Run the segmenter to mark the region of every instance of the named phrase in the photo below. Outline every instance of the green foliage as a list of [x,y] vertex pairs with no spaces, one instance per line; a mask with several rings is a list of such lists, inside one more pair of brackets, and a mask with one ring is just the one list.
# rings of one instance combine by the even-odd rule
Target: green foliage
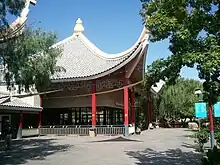
[[154,81],[159,80],[157,79],[170,80],[167,82],[175,83],[175,80],[179,75],[181,68],[185,66],[197,69],[199,78],[204,80],[203,86],[204,92],[204,99],[213,105],[217,100],[217,96],[219,96],[220,90],[220,33],[219,29],[220,25],[220,0],[185,0],[181,1],[167,0],[141,0],[142,4],[142,9],[140,13],[143,18],[143,21],[147,23],[146,26],[151,32],[151,41],[154,42],[166,39],[170,40],[169,50],[173,53],[166,59],[160,59],[156,61],[150,66],[148,66],[149,76]]
[[201,130],[195,133],[194,137],[196,138],[195,143],[197,143],[199,147],[199,149],[202,153],[204,151],[203,147],[204,149],[204,144],[208,142],[209,138],[209,132],[208,134],[207,130],[201,129]]
[[216,132],[215,134],[215,138],[216,142],[220,144],[220,132]]
[[1,0],[0,3],[0,29],[6,28],[8,24],[7,18],[5,17],[7,17],[7,13],[9,13],[9,14],[17,16],[19,13],[20,15],[21,9],[23,9],[25,2],[25,0]]
[[184,79],[182,78],[177,80],[175,85],[166,85],[162,92],[160,96],[161,97],[161,101],[159,105],[159,115],[161,118],[164,117],[167,119],[171,119],[175,120],[180,119],[193,118],[194,116],[194,104],[197,100],[196,96],[195,96],[194,92],[196,88],[201,87],[201,83],[199,81]]
[[56,67],[56,58],[60,55],[60,51],[56,48],[51,47],[56,41],[56,35],[52,33],[48,33],[43,31],[39,29],[35,30],[28,28],[23,32],[23,34],[16,38],[7,42],[7,46],[2,49],[0,49],[0,53],[7,69],[6,76],[5,76],[8,86],[13,86],[13,80],[19,87],[19,91],[24,90],[28,91],[31,85],[35,85],[37,88],[41,86],[48,85],[51,75],[53,75],[56,70],[61,69]]
[[220,151],[216,146],[212,149],[214,150],[208,150],[208,152],[207,152],[205,157],[202,158],[202,165],[219,165],[220,163]]

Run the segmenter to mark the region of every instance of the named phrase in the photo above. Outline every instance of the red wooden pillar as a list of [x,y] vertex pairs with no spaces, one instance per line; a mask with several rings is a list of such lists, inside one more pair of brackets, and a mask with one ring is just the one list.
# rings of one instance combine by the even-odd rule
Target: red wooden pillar
[[131,95],[131,121],[134,126],[135,124],[135,95],[134,90]]
[[211,149],[213,149],[215,144],[214,134],[214,130],[213,117],[213,113],[211,101],[209,101],[208,104],[208,114],[209,120],[210,134],[210,139]]
[[38,126],[38,130],[41,126],[42,122],[42,109],[39,113]]
[[[128,88],[129,87],[124,87],[124,122],[125,132],[125,136],[128,136],[129,134],[129,132],[128,123],[129,125],[128,120],[129,105],[129,99]],[[128,79],[125,79],[124,82],[124,86],[126,86],[128,83]]]
[[17,136],[18,139],[22,138],[22,134],[23,122],[23,111],[20,111],[19,125],[18,129]]
[[92,82],[92,126],[95,127],[96,125],[96,93],[95,95],[96,91],[96,82],[94,79]]

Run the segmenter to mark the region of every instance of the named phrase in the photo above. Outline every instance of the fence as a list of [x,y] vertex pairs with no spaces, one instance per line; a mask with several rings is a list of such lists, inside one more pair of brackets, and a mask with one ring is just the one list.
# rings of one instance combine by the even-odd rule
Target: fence
[[104,126],[97,126],[94,128],[93,128],[90,126],[42,126],[39,131],[39,134],[42,135],[48,135],[52,134],[57,135],[76,135],[85,136],[89,136],[89,132],[91,129],[95,129],[96,134],[99,135],[123,135],[124,133],[124,126],[116,125],[109,125]]
[[123,124],[122,126],[118,125],[119,126],[115,125],[116,126],[112,125],[110,126],[97,126],[96,129],[96,133],[99,135],[124,135],[125,132]]
[[30,128],[28,129],[22,129],[22,137],[36,136],[39,134],[39,130],[36,128]]

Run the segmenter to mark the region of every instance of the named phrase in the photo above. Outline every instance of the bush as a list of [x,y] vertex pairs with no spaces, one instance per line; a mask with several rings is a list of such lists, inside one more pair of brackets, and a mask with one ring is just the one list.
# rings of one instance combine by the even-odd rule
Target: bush
[[220,144],[220,132],[216,132],[215,135],[215,139],[218,145]]
[[202,158],[202,165],[220,165],[220,150],[215,146],[212,151],[211,148],[206,154],[206,156]]
[[204,151],[204,144],[208,142],[209,138],[209,134],[206,129],[201,129],[201,130],[195,133],[194,137],[196,138],[195,143],[197,143],[199,147],[199,151],[202,152]]

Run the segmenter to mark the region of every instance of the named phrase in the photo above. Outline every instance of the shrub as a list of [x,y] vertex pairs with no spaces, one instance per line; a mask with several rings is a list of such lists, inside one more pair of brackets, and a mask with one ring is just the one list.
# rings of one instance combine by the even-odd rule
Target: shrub
[[220,165],[220,150],[215,146],[212,151],[211,148],[206,154],[206,156],[202,158],[202,165]]
[[220,144],[220,132],[216,132],[215,135],[215,139],[218,144]]
[[208,142],[209,138],[209,134],[206,129],[201,129],[201,130],[195,133],[194,137],[196,138],[195,143],[197,143],[199,147],[199,151],[203,152],[204,150],[204,144]]

